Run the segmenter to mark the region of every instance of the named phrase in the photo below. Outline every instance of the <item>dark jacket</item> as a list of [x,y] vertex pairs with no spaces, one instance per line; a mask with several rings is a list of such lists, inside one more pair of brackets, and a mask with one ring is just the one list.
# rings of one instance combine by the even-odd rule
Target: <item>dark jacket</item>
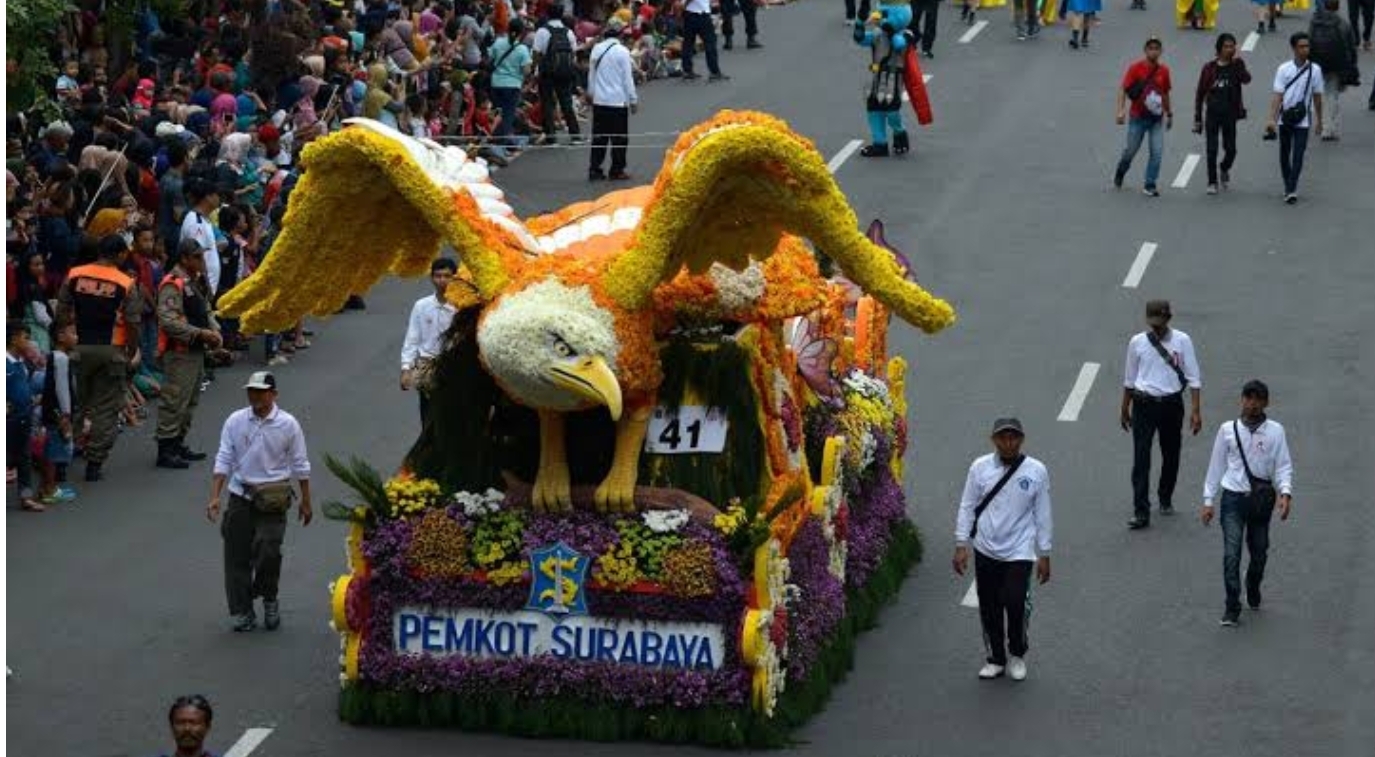
[[[1227,67],[1236,71],[1227,95],[1231,115],[1239,119],[1244,118],[1246,113],[1242,95],[1242,86],[1251,82],[1251,76],[1243,60],[1236,56]],[[1218,64],[1216,59],[1205,64],[1201,71],[1195,95],[1194,123],[1202,123],[1205,103],[1217,80]]]

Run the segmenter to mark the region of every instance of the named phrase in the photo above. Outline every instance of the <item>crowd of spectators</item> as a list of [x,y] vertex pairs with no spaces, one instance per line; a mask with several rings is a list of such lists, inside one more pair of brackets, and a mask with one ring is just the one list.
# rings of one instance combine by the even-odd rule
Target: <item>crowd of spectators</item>
[[[134,282],[144,312],[120,424],[141,424],[148,400],[160,392],[156,293],[182,250],[204,249],[203,293],[212,302],[254,270],[269,253],[299,172],[298,157],[304,147],[356,115],[377,119],[411,135],[458,143],[498,168],[532,144],[550,144],[564,131],[579,144],[589,53],[612,17],[621,20],[639,80],[678,75],[680,8],[670,0],[582,0],[571,6],[543,0],[192,0],[175,16],[159,15],[156,4],[139,4],[131,31],[116,34],[98,3],[81,0],[57,28],[50,53],[57,72],[32,110],[7,113],[7,311],[11,334],[21,327],[29,336],[17,349],[39,399],[61,330],[56,299],[70,269],[91,262],[108,237],[124,239],[119,265]],[[223,346],[206,355],[216,365],[249,358],[280,366],[311,343],[301,326],[285,334],[245,335],[227,320],[221,323]],[[46,425],[34,421],[31,449],[41,462]],[[82,423],[64,431],[80,450]],[[45,499],[74,493],[62,487]],[[363,308],[356,296],[345,307]]]

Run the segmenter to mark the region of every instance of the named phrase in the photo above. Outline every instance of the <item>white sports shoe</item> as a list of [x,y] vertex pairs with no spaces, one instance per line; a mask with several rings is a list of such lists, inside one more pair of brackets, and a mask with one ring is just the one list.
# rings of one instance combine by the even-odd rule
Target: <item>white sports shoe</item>
[[978,674],[980,679],[989,680],[998,678],[1004,676],[1004,666],[988,663],[983,666]]
[[1024,659],[1013,655],[1009,660],[1008,669],[1009,676],[1015,681],[1021,681],[1026,679],[1028,671],[1027,665]]

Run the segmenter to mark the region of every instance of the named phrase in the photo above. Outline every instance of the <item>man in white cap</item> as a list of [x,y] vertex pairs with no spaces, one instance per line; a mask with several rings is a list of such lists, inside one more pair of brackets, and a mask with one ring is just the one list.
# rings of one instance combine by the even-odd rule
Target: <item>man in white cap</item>
[[988,656],[978,675],[983,680],[1001,678],[1005,673],[1018,682],[1027,677],[1028,623],[1031,610],[1031,576],[1033,565],[1040,584],[1050,581],[1053,522],[1048,468],[1038,460],[1020,453],[1025,434],[1019,419],[1009,417],[995,420],[991,439],[996,452],[979,457],[971,464],[958,511],[955,536],[957,544],[951,566],[962,577],[967,570],[971,548],[974,552],[975,578],[982,628]]
[[294,416],[276,406],[277,386],[273,373],[261,371],[253,373],[245,385],[250,406],[233,412],[225,422],[215,463],[211,497],[206,513],[212,523],[219,518],[222,494],[227,486],[230,496],[220,529],[224,542],[225,588],[234,632],[247,632],[257,627],[253,599],[262,597],[265,629],[274,630],[280,625],[278,589],[287,512],[297,498],[291,480],[299,486],[298,518],[304,527],[312,518],[309,478],[310,466],[303,431]]
[[[613,18],[607,23],[603,40],[596,44],[590,52],[587,97],[592,107],[592,145],[590,153],[589,181],[609,179],[619,181],[628,180],[626,152],[628,144],[629,116],[637,110],[638,98],[633,77],[633,62],[629,51],[620,39],[626,26],[619,19]],[[601,170],[609,144],[611,154],[609,175]]]

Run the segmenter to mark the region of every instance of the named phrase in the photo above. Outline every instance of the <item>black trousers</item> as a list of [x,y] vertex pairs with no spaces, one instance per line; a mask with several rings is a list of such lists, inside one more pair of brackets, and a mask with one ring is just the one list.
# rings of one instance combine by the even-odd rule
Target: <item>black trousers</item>
[[572,99],[573,79],[561,80],[542,76],[539,80],[539,88],[542,116],[542,129],[547,138],[552,139],[555,131],[554,110],[556,104],[562,114],[570,136],[579,136],[580,128]]
[[755,0],[722,0],[721,7],[722,22],[721,27],[722,34],[727,41],[732,39],[734,32],[733,18],[737,12],[743,15],[745,32],[747,39],[753,40],[758,35],[757,18],[757,8]]
[[1375,0],[1348,0],[1348,13],[1353,32],[1360,36],[1363,41],[1367,42],[1371,41],[1372,27],[1375,22]]
[[1149,487],[1153,439],[1158,433],[1161,451],[1161,472],[1157,491],[1161,507],[1172,506],[1172,498],[1177,479],[1184,415],[1183,393],[1159,398],[1150,398],[1146,395],[1135,395],[1132,404],[1132,431],[1134,446],[1134,458],[1131,476],[1134,512],[1137,517],[1148,520],[1150,515]]
[[618,107],[594,105],[592,119],[592,144],[590,154],[589,174],[599,174],[609,145],[611,149],[610,173],[614,175],[625,171],[628,140],[628,129],[629,109],[625,107]]
[[1208,185],[1218,185],[1218,150],[1220,136],[1223,153],[1221,168],[1222,172],[1229,172],[1236,158],[1237,119],[1229,115],[1217,116],[1210,110],[1205,113],[1204,126],[1206,149]]
[[856,6],[856,0],[845,0],[846,15],[846,19],[852,21],[857,19],[864,20],[870,15],[871,0],[859,0],[857,11]]
[[704,50],[709,74],[717,75],[721,73],[719,66],[715,30],[710,13],[692,13],[684,12],[683,17],[683,38],[681,56],[683,74],[693,74],[693,60],[696,50],[696,41],[700,37]]
[[985,556],[975,550],[975,577],[983,636],[988,653],[987,662],[1002,666],[1007,664],[1008,655],[1024,657],[1028,649],[1028,633],[1030,614],[1030,581],[1033,561],[1004,561]]
[[252,612],[254,597],[261,597],[267,601],[276,601],[282,560],[281,548],[286,526],[286,513],[263,513],[254,508],[248,499],[231,494],[221,522],[226,595],[230,615],[242,615]]
[[914,30],[920,29],[920,42],[923,52],[931,52],[937,32],[937,26],[938,12],[941,0],[913,0],[912,5],[913,17],[910,28]]

